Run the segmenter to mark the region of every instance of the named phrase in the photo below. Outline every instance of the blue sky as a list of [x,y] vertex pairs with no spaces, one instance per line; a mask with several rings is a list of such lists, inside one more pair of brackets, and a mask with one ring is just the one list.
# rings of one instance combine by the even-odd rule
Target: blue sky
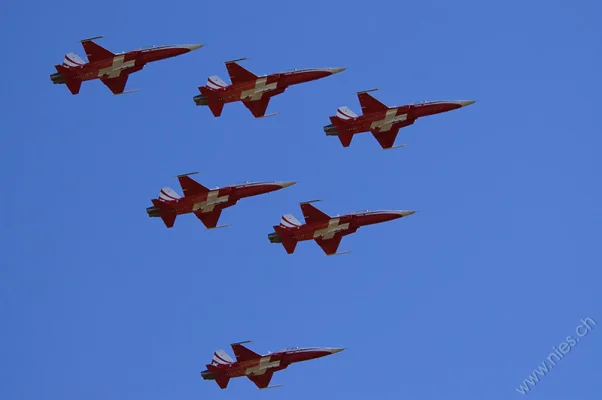
[[[534,399],[592,398],[601,391],[599,354],[602,350],[599,247],[601,221],[600,54],[602,6],[599,1],[482,2],[477,0],[402,2],[235,2],[231,3],[107,1],[100,5],[61,1],[5,2],[0,13],[0,34],[3,49],[0,136],[2,195],[2,264],[0,282],[0,399],[123,400],[328,398],[503,399],[522,397],[515,388],[588,316],[599,323],[527,396]],[[116,52],[152,45],[200,42],[207,46],[193,53],[154,64],[129,78],[128,89],[141,88],[137,94],[115,97],[98,81],[85,83],[77,97],[48,79],[66,52],[83,54],[78,39],[105,34],[102,45]],[[271,102],[268,112],[281,112],[277,117],[257,120],[240,104],[229,104],[219,119],[191,101],[210,74],[228,78],[222,61],[249,56],[245,66],[259,75],[293,68],[348,67],[343,74],[292,88]],[[397,143],[408,143],[406,148],[383,152],[368,133],[355,138],[347,150],[321,130],[340,105],[361,111],[354,92],[377,87],[379,99],[392,106],[420,100],[473,99],[478,102],[468,108],[421,120],[400,132]],[[256,180],[296,180],[298,184],[285,190],[245,200],[221,214],[227,228],[209,232],[192,216],[180,217],[171,231],[144,212],[163,185],[179,189],[174,174],[202,171],[194,178],[211,187]],[[284,212],[301,216],[297,202],[323,198],[320,208],[331,215],[365,209],[418,209],[412,217],[366,228],[342,240],[341,250],[353,250],[350,255],[326,258],[315,243],[301,243],[292,257],[266,237]],[[347,351],[275,374],[273,382],[283,388],[258,392],[249,380],[237,379],[224,391],[198,375],[215,350],[240,340],[255,340],[251,348],[261,353],[289,346],[342,346]]]

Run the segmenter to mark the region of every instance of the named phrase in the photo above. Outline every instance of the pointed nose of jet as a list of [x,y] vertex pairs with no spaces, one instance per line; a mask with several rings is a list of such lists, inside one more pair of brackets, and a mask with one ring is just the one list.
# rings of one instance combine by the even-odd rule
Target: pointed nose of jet
[[329,68],[328,71],[333,75],[342,72],[346,70],[346,68]]
[[190,44],[188,45],[184,45],[181,47],[188,49],[190,51],[192,51],[200,48],[204,46],[203,44]]
[[332,354],[338,353],[346,349],[342,348],[329,348],[328,351]]
[[475,103],[475,101],[471,100],[464,100],[456,102],[462,106],[460,107],[464,107]]
[[275,183],[283,188],[289,187],[297,183],[295,182],[277,182]]
[[416,211],[412,210],[398,210],[400,211],[395,212],[401,216],[399,217],[405,217],[416,213]]

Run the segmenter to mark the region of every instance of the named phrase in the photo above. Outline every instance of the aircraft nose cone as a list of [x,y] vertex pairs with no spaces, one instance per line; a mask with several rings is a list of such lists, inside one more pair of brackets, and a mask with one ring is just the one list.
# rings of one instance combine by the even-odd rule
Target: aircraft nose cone
[[345,68],[332,68],[328,70],[333,74],[333,75],[341,72],[347,69]]
[[397,212],[403,217],[405,217],[416,213],[416,211],[412,210],[401,210]]
[[277,184],[281,186],[283,187],[281,188],[285,188],[293,185],[297,183],[295,182],[278,182]]
[[463,107],[470,105],[475,103],[475,101],[471,100],[466,100],[462,101],[457,102]]
[[344,350],[344,348],[332,348],[328,350],[332,353],[330,354],[333,354],[338,353]]
[[203,44],[192,44],[190,45],[186,45],[182,46],[192,51],[198,49],[204,46]]

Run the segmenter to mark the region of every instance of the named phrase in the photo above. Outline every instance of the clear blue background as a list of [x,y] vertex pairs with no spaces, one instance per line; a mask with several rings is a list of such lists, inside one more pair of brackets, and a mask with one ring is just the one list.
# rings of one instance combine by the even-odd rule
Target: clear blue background
[[[399,399],[467,398],[496,400],[517,397],[516,387],[586,316],[598,320],[598,326],[527,395],[534,399],[596,398],[602,391],[600,357],[602,342],[600,229],[602,221],[600,179],[601,2],[597,1],[387,1],[355,2],[301,1],[171,2],[113,1],[91,3],[69,0],[21,2],[6,0],[0,8],[2,94],[0,104],[2,266],[0,270],[0,400],[123,400],[368,398]],[[68,51],[83,55],[78,39],[105,34],[100,44],[115,52],[156,44],[205,43],[206,48],[149,66],[129,79],[128,89],[142,88],[137,94],[115,97],[98,81],[84,83],[78,97],[48,78]],[[292,88],[272,101],[268,111],[282,113],[276,117],[256,121],[241,104],[227,104],[221,118],[214,119],[207,108],[196,107],[191,99],[210,74],[228,78],[222,61],[249,56],[244,66],[258,74],[305,67],[349,67],[343,74]],[[359,135],[347,150],[321,130],[340,105],[361,112],[354,92],[379,87],[378,98],[391,106],[421,100],[474,99],[477,103],[464,109],[424,119],[401,131],[397,143],[409,143],[407,148],[384,152],[369,134]],[[194,216],[180,216],[171,231],[144,212],[163,185],[180,190],[174,175],[199,170],[198,181],[211,187],[256,180],[296,180],[297,186],[246,200],[222,213],[221,223],[233,223],[229,228],[208,232]],[[350,255],[327,258],[315,243],[301,243],[291,257],[266,237],[284,212],[301,217],[297,202],[317,198],[325,200],[319,206],[330,215],[365,209],[399,208],[420,210],[409,218],[365,228],[343,240],[340,250],[353,250]],[[285,387],[261,392],[247,379],[232,380],[226,392],[198,375],[216,350],[236,341],[252,339],[258,353],[290,346],[343,346],[347,351],[277,373],[272,382]]]

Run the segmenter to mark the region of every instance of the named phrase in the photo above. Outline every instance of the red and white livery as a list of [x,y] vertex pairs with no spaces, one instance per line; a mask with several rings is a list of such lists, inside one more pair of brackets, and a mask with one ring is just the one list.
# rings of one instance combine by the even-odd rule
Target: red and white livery
[[229,225],[217,226],[222,210],[236,204],[240,199],[279,190],[295,184],[295,182],[263,182],[247,183],[217,188],[211,190],[190,178],[189,175],[196,174],[196,172],[177,176],[183,191],[184,196],[180,197],[174,190],[168,187],[161,188],[159,198],[151,200],[154,206],[146,208],[149,217],[160,217],[168,228],[173,227],[177,215],[192,213],[209,229],[224,227]]
[[147,63],[177,56],[201,48],[202,44],[158,46],[116,54],[104,48],[93,41],[103,36],[81,40],[88,62],[86,62],[74,53],[66,53],[62,65],[55,65],[56,73],[49,75],[54,84],[65,84],[74,96],[80,92],[82,82],[99,78],[115,95],[124,93],[129,74],[142,70]]
[[250,341],[231,344],[236,360],[232,359],[224,350],[215,351],[211,364],[206,365],[207,370],[200,373],[204,380],[215,380],[221,389],[226,389],[231,378],[247,376],[259,389],[273,388],[282,385],[269,386],[274,372],[286,369],[290,364],[319,358],[343,351],[343,348],[290,348],[275,352],[269,352],[265,355],[258,354],[243,345]]
[[330,117],[331,124],[323,127],[327,136],[337,136],[344,147],[348,147],[353,139],[353,135],[364,132],[371,132],[384,150],[396,147],[402,147],[406,145],[393,146],[397,136],[399,129],[413,124],[418,118],[454,110],[474,103],[476,101],[468,100],[444,101],[428,101],[396,107],[387,107],[368,93],[379,89],[374,89],[357,93],[363,115],[358,116],[347,107],[340,107],[335,116]]
[[332,217],[323,212],[310,204],[321,200],[299,203],[305,219],[305,224],[300,223],[292,214],[283,215],[279,225],[273,227],[275,231],[268,235],[270,242],[282,244],[288,254],[293,254],[298,241],[314,240],[328,256],[338,254],[344,254],[349,252],[337,253],[342,237],[356,232],[360,227],[392,220],[411,215],[416,211],[398,210],[366,211],[352,213],[340,216]]
[[220,117],[225,103],[241,101],[251,112],[257,118],[271,116],[276,114],[265,115],[271,97],[283,93],[289,86],[319,79],[344,71],[345,68],[306,69],[275,73],[267,76],[258,76],[239,65],[238,61],[246,60],[246,58],[225,62],[232,84],[230,86],[217,76],[209,77],[206,85],[198,88],[201,94],[193,97],[197,106],[208,106],[215,117]]

